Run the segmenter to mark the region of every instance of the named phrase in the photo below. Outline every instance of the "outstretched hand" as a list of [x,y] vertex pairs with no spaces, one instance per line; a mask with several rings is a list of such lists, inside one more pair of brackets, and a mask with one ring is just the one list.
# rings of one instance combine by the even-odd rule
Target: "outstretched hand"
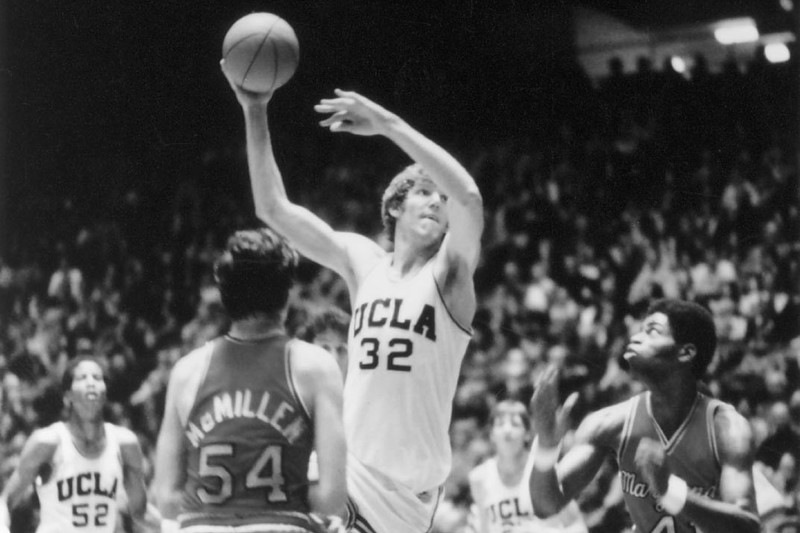
[[533,396],[530,403],[530,411],[534,427],[541,445],[548,448],[557,447],[569,428],[570,414],[578,399],[578,393],[574,392],[567,398],[563,405],[559,405],[559,390],[558,383],[559,373],[556,365],[550,365],[540,377],[536,384]]
[[255,92],[249,91],[237,85],[233,80],[230,73],[227,71],[224,58],[220,62],[220,67],[231,88],[236,95],[237,99],[242,107],[249,107],[266,105],[273,95],[274,91],[260,92]]
[[335,93],[337,98],[323,99],[314,108],[317,112],[332,115],[318,123],[323,127],[327,127],[333,132],[339,132],[343,131],[358,135],[369,136],[386,133],[389,125],[397,116],[365,97],[355,92],[336,89]]

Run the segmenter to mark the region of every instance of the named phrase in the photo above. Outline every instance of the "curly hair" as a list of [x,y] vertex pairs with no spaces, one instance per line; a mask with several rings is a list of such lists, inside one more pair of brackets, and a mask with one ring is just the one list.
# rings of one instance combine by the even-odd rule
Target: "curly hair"
[[229,239],[226,248],[215,264],[214,271],[222,302],[230,318],[236,320],[260,313],[271,314],[282,311],[287,304],[290,290],[293,284],[299,258],[297,252],[280,235],[268,228],[253,229],[236,231]]
[[425,178],[430,179],[422,167],[418,164],[413,164],[408,166],[393,178],[382,195],[381,213],[385,234],[390,242],[394,243],[396,223],[396,217],[390,213],[390,209],[397,209],[401,207],[407,198],[408,193],[419,180]]
[[697,379],[703,378],[716,350],[717,342],[716,329],[712,315],[709,310],[697,303],[689,301],[674,299],[660,299],[653,302],[649,307],[646,314],[662,313],[667,316],[674,340],[678,345],[687,344],[693,344],[697,351],[692,361],[692,370]]

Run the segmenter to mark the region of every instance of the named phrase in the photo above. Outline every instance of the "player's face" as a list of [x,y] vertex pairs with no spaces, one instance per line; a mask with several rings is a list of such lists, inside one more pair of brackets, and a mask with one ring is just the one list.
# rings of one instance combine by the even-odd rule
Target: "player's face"
[[314,336],[313,344],[317,345],[330,353],[336,358],[343,375],[345,374],[347,365],[347,338],[333,330],[328,329],[319,333]]
[[638,332],[632,336],[622,356],[630,363],[632,368],[638,365],[644,364],[648,361],[663,360],[674,357],[676,344],[671,331],[668,318],[665,314],[658,312],[646,317],[642,323]]
[[103,371],[99,365],[93,361],[83,361],[76,366],[73,371],[72,387],[68,393],[74,409],[87,414],[92,414],[100,411],[105,403],[106,395],[106,387],[103,377]]
[[523,415],[517,412],[500,412],[494,419],[491,431],[491,439],[499,453],[510,452],[515,452],[524,448],[528,433],[522,418]]
[[434,183],[430,179],[422,178],[417,180],[413,187],[409,190],[398,219],[398,224],[404,224],[415,233],[433,240],[440,239],[447,229],[448,223],[446,208],[447,196],[441,193]]

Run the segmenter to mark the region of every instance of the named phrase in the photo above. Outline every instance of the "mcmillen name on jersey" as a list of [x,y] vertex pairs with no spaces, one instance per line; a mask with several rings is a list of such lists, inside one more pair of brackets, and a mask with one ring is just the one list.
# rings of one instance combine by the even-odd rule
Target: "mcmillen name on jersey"
[[293,443],[304,434],[307,427],[303,417],[296,413],[294,407],[285,401],[275,402],[270,402],[270,393],[264,390],[260,399],[256,405],[250,388],[232,392],[225,392],[215,395],[212,400],[212,407],[194,418],[198,423],[188,422],[185,434],[188,439],[195,448],[199,447],[206,434],[213,430],[216,425],[226,420],[247,418],[260,420],[278,430],[289,442]]
[[407,331],[410,330],[427,338],[432,341],[436,341],[436,324],[435,307],[425,303],[417,318],[412,322],[412,317],[408,317],[407,313],[402,312],[403,299],[397,298],[385,298],[363,303],[354,310],[352,322],[354,330],[354,336],[358,336],[364,326],[372,328],[378,328],[386,326]]

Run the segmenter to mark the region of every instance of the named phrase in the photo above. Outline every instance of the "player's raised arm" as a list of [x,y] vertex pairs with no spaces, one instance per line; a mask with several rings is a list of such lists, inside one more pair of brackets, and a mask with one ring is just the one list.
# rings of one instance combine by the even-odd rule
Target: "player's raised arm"
[[542,519],[557,514],[587,486],[598,472],[613,445],[614,438],[621,434],[626,412],[623,403],[600,410],[587,416],[577,429],[573,446],[559,462],[558,457],[561,441],[566,431],[569,414],[577,399],[578,394],[574,393],[559,407],[558,372],[555,366],[550,366],[538,381],[530,406],[531,415],[537,435],[532,452],[534,456],[534,462],[529,481],[529,486],[534,513]]
[[443,246],[447,255],[464,262],[470,277],[476,268],[480,252],[480,241],[484,223],[482,198],[476,183],[466,169],[448,152],[415,129],[399,117],[358,93],[336,89],[336,98],[322,100],[315,108],[319,113],[331,113],[329,117],[319,123],[334,132],[347,132],[363,136],[383,135],[392,141],[425,170],[427,174],[448,198],[446,205],[449,222],[448,233]]
[[21,452],[18,465],[6,484],[0,496],[0,531],[7,531],[10,526],[10,513],[27,494],[27,489],[32,488],[35,479],[42,465],[48,463],[52,458],[57,447],[58,439],[57,435],[49,428],[43,428],[33,432],[26,442]]
[[[349,286],[353,287],[354,276],[352,258],[374,255],[380,251],[380,247],[372,241],[360,235],[335,231],[324,221],[307,209],[292,202],[288,199],[279,168],[275,160],[268,123],[267,109],[272,93],[251,93],[237,86],[228,77],[230,85],[243,109],[246,131],[248,166],[256,213],[259,218],[290,241],[301,254],[320,264],[333,270],[345,278]],[[228,76],[223,60],[221,64],[223,72]]]

